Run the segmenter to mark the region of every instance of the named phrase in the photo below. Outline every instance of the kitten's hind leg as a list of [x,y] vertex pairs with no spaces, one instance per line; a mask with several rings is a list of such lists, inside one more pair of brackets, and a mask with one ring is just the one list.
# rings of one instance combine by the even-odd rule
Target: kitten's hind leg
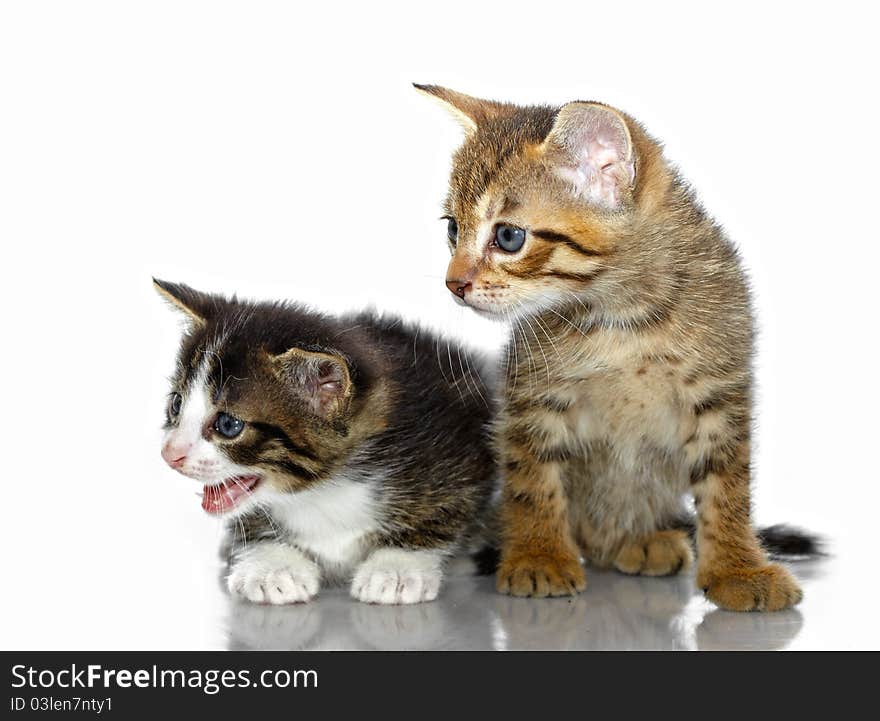
[[685,531],[677,530],[661,530],[637,540],[627,540],[615,556],[613,564],[618,571],[629,575],[668,576],[675,575],[691,566],[693,562],[693,553],[690,539]]
[[415,550],[399,548],[385,547],[379,548],[369,555],[356,571],[351,586],[351,596],[365,603],[388,604],[409,604],[432,601],[437,597],[442,579],[444,554],[433,550]]

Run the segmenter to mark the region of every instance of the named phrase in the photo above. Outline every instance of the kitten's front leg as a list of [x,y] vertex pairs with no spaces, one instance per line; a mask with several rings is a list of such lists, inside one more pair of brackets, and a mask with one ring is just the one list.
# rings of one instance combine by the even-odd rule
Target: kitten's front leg
[[574,595],[586,588],[586,580],[579,553],[569,526],[568,502],[562,480],[563,464],[568,455],[564,443],[566,431],[551,409],[544,409],[542,419],[530,419],[532,431],[536,420],[541,423],[542,432],[523,433],[515,425],[502,435],[505,476],[501,510],[502,526],[502,551],[496,584],[499,592],[519,596],[533,596],[540,597]]
[[227,582],[230,593],[256,603],[265,603],[279,605],[308,601],[317,594],[320,583],[320,571],[317,565],[299,550],[285,543],[277,541],[262,541],[250,545],[247,549],[236,553]]
[[777,611],[793,606],[802,599],[802,591],[793,576],[781,565],[769,562],[754,532],[750,519],[749,443],[741,442],[733,453],[723,453],[713,448],[694,466],[691,475],[692,487],[697,510],[697,544],[698,550],[697,583],[709,599],[722,608],[737,611]]
[[434,600],[438,594],[442,578],[442,571],[444,556],[441,552],[432,550],[417,550],[387,547],[374,550],[357,569],[351,585],[351,595],[362,602],[381,604],[411,604]]

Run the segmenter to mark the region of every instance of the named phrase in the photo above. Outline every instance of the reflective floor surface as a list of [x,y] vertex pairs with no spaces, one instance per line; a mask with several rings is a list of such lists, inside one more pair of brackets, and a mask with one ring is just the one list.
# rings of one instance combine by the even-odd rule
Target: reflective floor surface
[[[228,649],[321,649],[376,650],[479,649],[509,650],[524,649],[652,649],[656,650],[783,649],[791,647],[803,629],[806,607],[777,613],[738,613],[722,611],[705,601],[695,588],[692,573],[672,578],[644,578],[591,570],[587,591],[576,598],[544,599],[518,599],[495,594],[491,577],[450,577],[436,602],[411,606],[374,606],[355,602],[341,589],[323,590],[319,598],[308,604],[283,607],[260,606],[229,600],[225,623]],[[791,566],[804,585],[809,600],[811,588],[822,583],[826,561],[809,561]]]

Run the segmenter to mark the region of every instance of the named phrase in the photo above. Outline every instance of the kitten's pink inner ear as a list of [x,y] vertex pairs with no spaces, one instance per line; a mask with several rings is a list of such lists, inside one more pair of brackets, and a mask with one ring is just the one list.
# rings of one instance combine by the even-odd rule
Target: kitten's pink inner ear
[[292,389],[303,398],[316,413],[326,418],[341,410],[351,393],[351,382],[347,365],[343,358],[333,353],[325,353],[305,351],[297,348],[293,348],[277,356],[273,356],[272,360],[278,372],[292,384]]
[[617,208],[622,204],[624,192],[633,187],[635,179],[635,164],[630,134],[623,118],[610,108],[590,103],[571,103],[562,109],[545,144],[559,175],[572,184],[573,191],[590,202],[609,208]]
[[320,364],[317,376],[314,380],[314,387],[310,389],[314,397],[314,405],[317,411],[324,415],[332,411],[345,394],[345,384],[348,378],[341,367],[335,362],[329,361]]
[[319,366],[318,371],[318,380],[322,383],[328,382],[341,381],[343,376],[341,368],[338,364],[332,361],[324,361]]

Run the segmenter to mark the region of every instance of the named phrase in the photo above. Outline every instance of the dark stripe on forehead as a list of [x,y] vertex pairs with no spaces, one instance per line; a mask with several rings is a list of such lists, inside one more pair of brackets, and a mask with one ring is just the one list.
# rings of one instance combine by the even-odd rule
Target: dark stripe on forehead
[[459,214],[475,205],[510,159],[528,145],[542,142],[551,129],[558,109],[542,106],[515,107],[511,107],[510,112],[491,121],[481,124],[477,132],[464,143],[455,156],[451,179],[449,200]]
[[461,216],[464,210],[472,208],[485,193],[492,181],[500,171],[508,157],[513,153],[513,147],[495,149],[491,151],[487,149],[475,149],[475,153],[466,153],[457,157],[451,180],[451,194],[452,204],[456,210],[456,215]]
[[213,382],[214,369],[217,364],[217,357],[215,353],[207,351],[204,343],[200,343],[190,348],[188,357],[181,359],[182,385],[187,391],[197,390],[192,386],[204,369],[205,381],[208,388],[218,388]]
[[499,215],[504,215],[513,212],[521,206],[520,202],[509,197],[505,197],[499,211]]
[[208,364],[208,370],[206,378],[206,384],[212,392],[211,396],[215,402],[219,401],[221,394],[233,376],[225,368],[221,358],[215,353],[210,353],[206,355],[206,361]]
[[597,250],[580,245],[572,238],[565,234],[548,229],[535,229],[531,231],[532,235],[540,239],[550,242],[560,243],[583,255],[590,256],[600,256],[604,254]]

